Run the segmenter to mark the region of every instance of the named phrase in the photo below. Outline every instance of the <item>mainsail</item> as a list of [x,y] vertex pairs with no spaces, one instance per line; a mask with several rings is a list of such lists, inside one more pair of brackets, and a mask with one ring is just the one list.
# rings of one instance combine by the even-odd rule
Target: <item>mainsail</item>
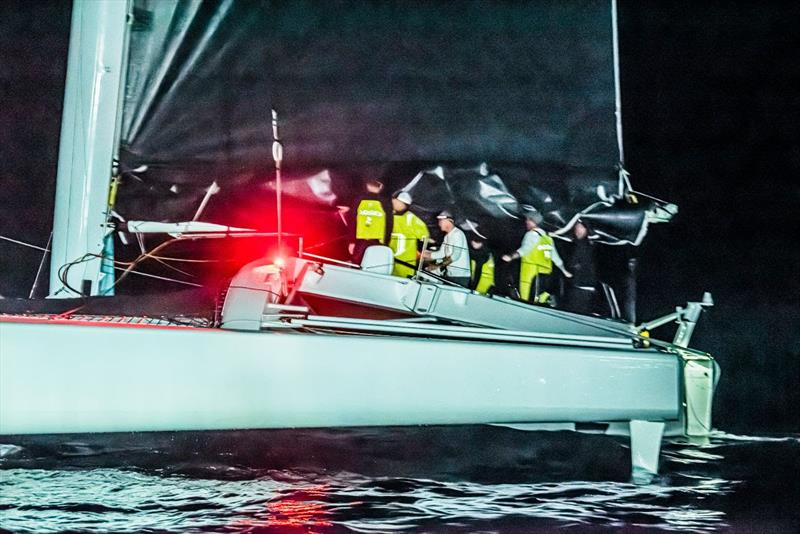
[[287,160],[298,164],[367,163],[404,161],[489,161],[558,162],[570,165],[609,168],[619,160],[616,142],[612,25],[610,0],[563,2],[556,0],[526,3],[389,1],[385,2],[265,2],[136,0],[123,121],[124,146],[132,158],[165,163],[195,162],[258,167],[269,163],[270,108],[280,111]]
[[[566,230],[576,215],[600,202],[603,212],[636,211],[640,224],[633,229],[631,217],[603,219],[606,243],[639,244],[652,203],[628,205],[618,170],[622,153],[617,138],[614,17],[610,0],[574,2],[549,1],[526,3],[366,2],[264,2],[135,0],[123,113],[121,158],[124,169],[146,164],[149,171],[121,187],[118,211],[130,218],[152,217],[175,221],[189,217],[213,179],[222,187],[208,215],[226,217],[258,211],[267,225],[271,190],[270,108],[279,110],[285,157],[288,200],[320,208],[349,203],[364,178],[383,178],[393,190],[405,189],[418,174],[443,166],[451,194],[443,199],[434,188],[416,188],[417,205],[454,204],[462,227],[483,218],[485,227],[520,220],[520,211],[506,208],[487,215],[481,195],[489,177],[516,205],[544,210],[551,231]],[[326,185],[324,195],[312,187],[322,175]],[[217,222],[253,225],[254,220],[227,220]],[[241,205],[243,196],[254,204]],[[154,213],[151,199],[159,199]]]

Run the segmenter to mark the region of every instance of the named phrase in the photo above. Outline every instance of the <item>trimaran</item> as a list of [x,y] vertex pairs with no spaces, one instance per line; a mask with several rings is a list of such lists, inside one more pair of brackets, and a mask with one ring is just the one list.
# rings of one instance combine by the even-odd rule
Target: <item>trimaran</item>
[[[408,279],[391,276],[391,251],[378,247],[359,266],[301,252],[282,258],[262,258],[243,267],[229,284],[218,325],[188,325],[135,312],[104,316],[80,310],[72,314],[4,314],[0,319],[0,436],[40,434],[458,424],[505,424],[529,430],[579,430],[589,423],[600,423],[607,432],[630,434],[633,468],[656,473],[662,436],[667,433],[701,439],[711,432],[712,397],[719,370],[710,355],[688,347],[694,326],[710,296],[657,320],[637,325],[524,304],[510,299],[481,295],[420,272]],[[52,296],[75,296],[67,287],[98,294],[105,269],[100,258],[107,233],[109,181],[119,138],[119,98],[124,76],[130,3],[102,0],[74,3],[56,198],[51,281]],[[161,231],[190,238],[248,233],[244,230],[195,222],[178,224],[128,223],[128,232]],[[675,320],[680,326],[672,343],[649,338],[648,330]],[[59,268],[89,254],[91,259],[66,272]]]

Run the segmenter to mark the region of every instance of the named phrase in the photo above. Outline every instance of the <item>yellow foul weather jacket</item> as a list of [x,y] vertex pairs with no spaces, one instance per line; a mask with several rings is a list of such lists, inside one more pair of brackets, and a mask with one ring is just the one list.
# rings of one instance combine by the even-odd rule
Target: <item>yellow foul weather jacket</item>
[[543,230],[537,228],[526,233],[523,239],[522,245],[518,251],[521,259],[520,274],[520,295],[523,300],[528,300],[535,277],[540,274],[546,275],[552,272],[554,262],[561,267],[563,263],[555,247],[553,239]]
[[358,205],[356,216],[356,239],[370,240],[375,239],[383,243],[385,238],[386,220],[386,213],[379,199],[362,199]]
[[[488,292],[494,284],[495,269],[494,258],[492,254],[488,258],[481,268],[478,281],[475,287],[475,291],[482,294],[487,294]],[[471,262],[472,272],[475,273],[476,263],[473,259]]]
[[[429,231],[427,225],[417,216],[409,211],[399,214],[394,214],[393,223],[390,245],[396,259],[409,264],[416,264],[417,260],[417,242],[429,237]],[[395,262],[393,273],[394,276],[407,277],[414,274],[414,269]]]

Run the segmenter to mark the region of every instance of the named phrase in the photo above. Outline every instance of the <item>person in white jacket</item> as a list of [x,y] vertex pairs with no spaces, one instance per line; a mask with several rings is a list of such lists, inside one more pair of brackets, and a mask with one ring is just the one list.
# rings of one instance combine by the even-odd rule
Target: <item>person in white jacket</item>
[[469,252],[466,236],[462,230],[456,226],[453,216],[449,211],[443,211],[437,217],[439,227],[445,234],[442,246],[436,251],[426,251],[423,258],[434,262],[434,273],[438,274],[447,280],[464,287],[469,287],[471,276]]

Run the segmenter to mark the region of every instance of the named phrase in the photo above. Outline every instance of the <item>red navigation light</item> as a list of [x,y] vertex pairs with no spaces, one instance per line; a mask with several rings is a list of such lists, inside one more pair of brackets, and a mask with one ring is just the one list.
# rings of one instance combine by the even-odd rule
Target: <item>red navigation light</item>
[[285,267],[285,259],[281,256],[279,256],[274,259],[273,264],[278,267],[282,268]]

